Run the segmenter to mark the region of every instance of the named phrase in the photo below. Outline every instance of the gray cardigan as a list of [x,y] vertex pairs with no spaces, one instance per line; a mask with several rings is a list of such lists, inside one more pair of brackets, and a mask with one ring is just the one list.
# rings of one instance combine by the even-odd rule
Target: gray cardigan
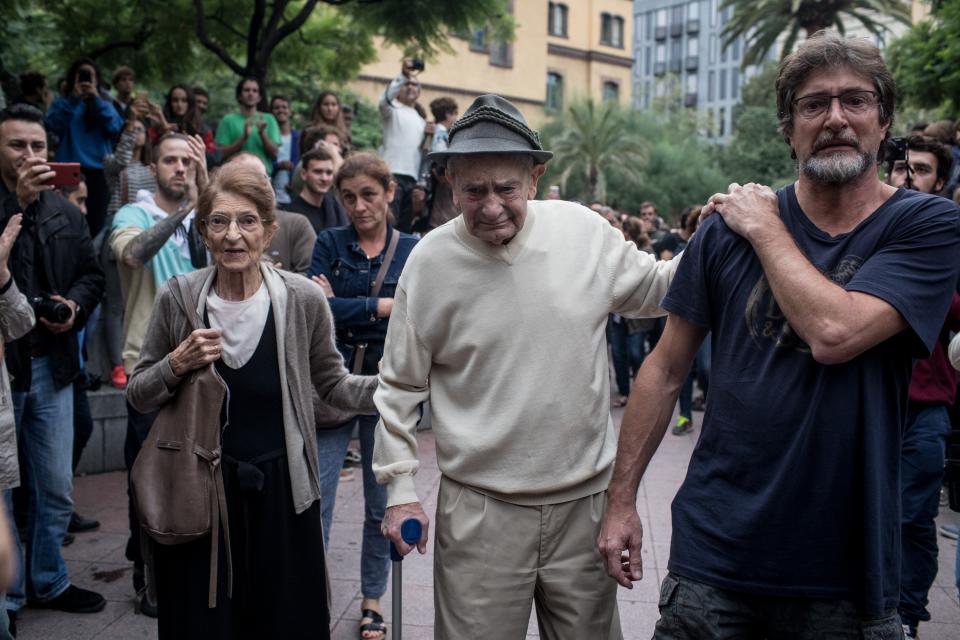
[[[335,345],[332,316],[327,302],[319,286],[302,276],[274,270],[268,263],[261,263],[261,269],[269,293],[276,326],[281,388],[289,391],[283,395],[283,425],[295,512],[299,514],[320,498],[318,465],[312,395],[314,389],[327,402],[344,410],[365,413],[375,413],[372,397],[377,384],[377,376],[358,376],[349,374]],[[164,284],[159,290],[138,361],[128,383],[127,398],[133,407],[144,413],[158,410],[173,397],[182,379],[173,373],[168,356],[190,333],[188,321],[174,299],[168,285]],[[202,319],[207,296],[216,273],[216,267],[210,267],[185,275],[199,314]]]
[[[20,486],[20,478],[16,431],[12,395],[7,369],[5,364],[3,344],[0,344],[0,491]],[[0,296],[0,337],[3,343],[10,342],[27,334],[33,327],[35,322],[33,309],[26,298],[11,279],[9,288]]]

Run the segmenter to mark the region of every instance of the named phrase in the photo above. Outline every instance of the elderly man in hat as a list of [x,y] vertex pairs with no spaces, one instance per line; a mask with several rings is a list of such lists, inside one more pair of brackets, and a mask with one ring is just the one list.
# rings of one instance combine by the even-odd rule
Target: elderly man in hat
[[[430,155],[445,166],[460,215],[423,238],[409,258],[396,291],[376,400],[382,418],[377,430],[373,467],[389,498],[383,530],[403,554],[413,549],[398,536],[401,522],[413,517],[428,525],[412,479],[419,466],[415,433],[423,401],[430,400],[441,482],[436,516],[435,581],[436,637],[524,638],[534,601],[542,638],[620,638],[614,583],[607,576],[595,547],[617,442],[610,416],[605,327],[608,314],[656,315],[675,268],[674,262],[656,262],[589,209],[566,201],[531,201],[551,153],[544,150],[516,106],[496,95],[480,96],[450,131],[450,148]],[[427,526],[417,548],[426,552]]]

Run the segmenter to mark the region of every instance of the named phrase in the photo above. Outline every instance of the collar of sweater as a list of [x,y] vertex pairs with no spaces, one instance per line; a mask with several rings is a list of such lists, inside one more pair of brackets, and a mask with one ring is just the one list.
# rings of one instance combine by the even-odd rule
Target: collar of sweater
[[500,245],[494,245],[477,238],[468,231],[463,215],[458,216],[454,222],[454,230],[459,240],[476,253],[482,256],[500,260],[511,266],[520,254],[530,238],[537,219],[535,212],[536,207],[534,201],[528,201],[526,215],[523,227],[508,243]]

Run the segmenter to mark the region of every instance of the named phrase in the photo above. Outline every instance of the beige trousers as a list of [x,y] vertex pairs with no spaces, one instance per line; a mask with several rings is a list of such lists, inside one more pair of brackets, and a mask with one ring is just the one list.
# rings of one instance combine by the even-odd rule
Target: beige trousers
[[545,640],[622,640],[616,597],[616,583],[606,575],[596,544],[606,500],[605,492],[565,503],[535,506],[521,506],[493,499],[445,477],[441,480],[436,517],[436,539],[434,568],[435,638],[444,639],[522,640],[526,635],[532,604],[535,604],[540,636]]

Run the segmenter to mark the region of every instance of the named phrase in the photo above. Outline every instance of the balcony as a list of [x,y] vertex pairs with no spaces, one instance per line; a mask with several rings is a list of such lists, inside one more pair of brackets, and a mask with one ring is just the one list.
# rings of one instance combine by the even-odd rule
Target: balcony
[[699,33],[700,29],[700,23],[699,19],[689,19],[687,22],[686,29],[688,34],[693,35]]
[[687,56],[685,62],[685,69],[690,72],[698,71],[699,61],[699,56]]
[[670,33],[671,37],[681,37],[683,33],[684,27],[683,23],[675,23],[670,25]]
[[698,93],[686,93],[684,100],[684,106],[688,108],[693,108],[697,106],[698,97]]
[[666,71],[666,64],[662,62],[658,62],[654,64],[654,76],[661,76],[665,75]]
[[671,73],[680,73],[682,66],[682,61],[679,59],[674,59],[669,61],[669,69]]
[[663,26],[658,26],[655,28],[654,39],[660,41],[666,40],[667,36],[667,27]]

